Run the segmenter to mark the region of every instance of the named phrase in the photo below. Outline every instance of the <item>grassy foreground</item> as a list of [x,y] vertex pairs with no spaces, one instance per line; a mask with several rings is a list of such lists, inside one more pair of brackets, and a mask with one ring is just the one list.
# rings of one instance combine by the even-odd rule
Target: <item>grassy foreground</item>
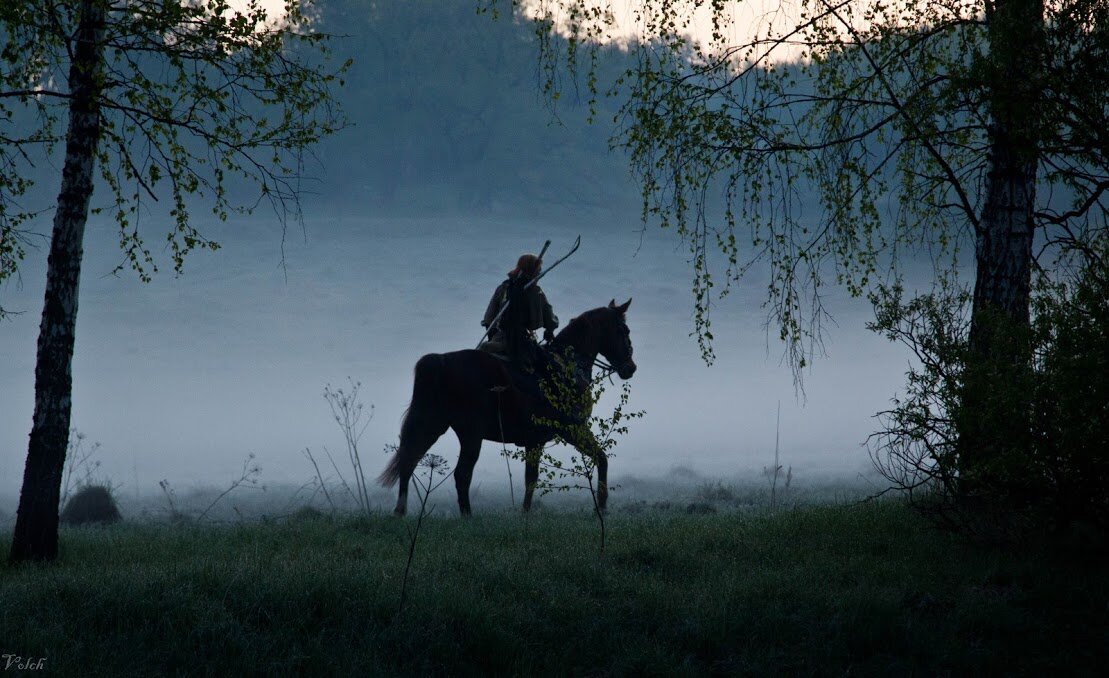
[[66,675],[267,674],[391,675],[566,674],[702,675],[709,674],[1098,674],[1109,661],[1109,578],[1104,563],[1078,563],[1042,552],[1014,554],[976,548],[934,531],[900,504],[885,504],[807,509],[775,515],[651,513],[610,517],[607,552],[599,555],[596,522],[585,514],[487,515],[466,522],[447,516],[426,520],[413,566],[408,603],[398,617],[397,604],[412,520],[303,519],[230,527],[136,526],[62,531],[62,561],[51,567],[0,568],[0,652],[44,658],[47,671]]

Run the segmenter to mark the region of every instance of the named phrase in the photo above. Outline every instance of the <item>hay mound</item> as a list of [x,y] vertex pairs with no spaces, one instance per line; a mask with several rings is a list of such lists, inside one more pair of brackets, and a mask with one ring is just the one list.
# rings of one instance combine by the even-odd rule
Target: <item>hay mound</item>
[[60,515],[61,523],[69,525],[102,524],[114,523],[122,519],[111,491],[108,487],[101,485],[89,485],[81,488],[73,495],[69,499]]

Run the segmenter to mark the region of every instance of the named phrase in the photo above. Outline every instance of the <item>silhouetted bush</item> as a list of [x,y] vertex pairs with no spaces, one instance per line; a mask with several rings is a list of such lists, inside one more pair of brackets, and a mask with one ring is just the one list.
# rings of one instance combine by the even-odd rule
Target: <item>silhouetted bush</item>
[[288,518],[289,522],[310,522],[327,520],[331,517],[313,506],[303,506],[291,514]]
[[104,485],[88,485],[81,488],[70,497],[60,515],[61,523],[69,525],[102,524],[108,524],[120,521],[121,516],[110,488]]
[[735,502],[737,499],[737,494],[734,487],[723,484],[720,480],[713,482],[705,482],[699,485],[696,491],[696,498],[704,502]]
[[717,513],[717,509],[709,503],[701,502],[693,502],[688,505],[686,509],[687,513],[695,515],[708,515]]
[[1035,393],[1033,398],[1032,437],[1034,471],[1039,483],[1037,494],[1049,500],[1054,519],[1063,524],[1091,522],[1109,531],[1109,424],[1109,260],[1103,257],[1086,267],[1072,284],[1056,286],[1037,298],[1035,329],[1037,344]]
[[[966,380],[968,293],[948,289],[903,302],[900,287],[886,288],[876,300],[877,320],[871,327],[911,347],[920,364],[910,370],[906,393],[880,416],[884,429],[871,437],[871,455],[877,469],[899,489],[950,527],[969,528],[986,536],[1017,540],[1031,531],[1087,530],[1097,538],[1089,546],[1103,547],[1109,536],[1109,397],[1109,238],[1090,245],[1067,280],[1037,280],[1030,339],[1032,358],[1025,368],[1010,371],[1018,378],[992,381],[990,398],[967,400]],[[966,402],[984,403],[1020,412],[1026,426],[975,432],[990,448],[986,463],[961,458],[962,453],[982,454],[959,440],[969,421],[1014,421],[1013,417],[992,417]]]

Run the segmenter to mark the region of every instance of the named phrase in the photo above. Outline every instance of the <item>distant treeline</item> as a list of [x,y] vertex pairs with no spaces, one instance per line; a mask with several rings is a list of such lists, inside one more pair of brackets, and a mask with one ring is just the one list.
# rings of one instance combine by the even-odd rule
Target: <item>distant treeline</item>
[[[502,12],[498,17],[478,12],[478,0],[314,0],[317,29],[335,37],[330,43],[334,65],[352,60],[335,97],[341,102],[350,126],[317,145],[304,165],[303,200],[309,211],[369,212],[374,214],[487,213],[541,215],[559,211],[605,209],[638,216],[642,201],[623,149],[610,149],[624,97],[605,95],[636,58],[615,47],[598,51],[596,111],[589,123],[588,58],[585,54],[576,77],[560,68],[556,74],[557,101],[543,87],[547,75],[541,71],[539,42],[532,24]],[[27,203],[46,208],[57,194],[61,158],[34,156],[32,173],[36,186]],[[227,189],[244,205],[257,202],[255,189],[242,189],[231,176]],[[29,112],[9,122],[17,127],[38,125],[39,121]],[[105,193],[98,189],[93,198],[96,207]],[[146,205],[157,216],[163,211],[159,205]],[[149,78],[160,77],[152,66]]]
[[[474,0],[421,0],[368,3],[361,0],[318,0],[319,30],[340,36],[333,44],[335,58],[354,60],[339,96],[353,125],[318,148],[321,168],[307,168],[324,180],[314,190],[329,206],[364,207],[387,211],[541,212],[555,205],[636,208],[637,193],[622,152],[608,150],[619,102],[601,97],[595,123],[588,124],[587,87],[565,76],[556,107],[543,92],[534,27],[510,16],[478,14]],[[627,66],[626,55],[613,49],[602,54],[602,80],[612,81]]]

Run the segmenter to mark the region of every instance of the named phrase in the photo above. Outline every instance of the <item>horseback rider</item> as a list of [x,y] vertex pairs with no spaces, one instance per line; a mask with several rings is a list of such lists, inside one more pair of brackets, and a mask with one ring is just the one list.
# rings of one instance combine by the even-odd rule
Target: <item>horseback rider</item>
[[[481,348],[494,352],[505,352],[510,359],[527,367],[532,366],[540,350],[533,333],[540,328],[544,329],[544,341],[550,341],[554,336],[554,329],[558,327],[559,321],[541,288],[536,284],[526,286],[540,275],[543,260],[531,253],[520,256],[514,269],[508,273],[508,278],[497,287],[487,307],[481,325],[490,330],[490,339]],[[497,315],[507,301],[508,307],[497,321]]]

